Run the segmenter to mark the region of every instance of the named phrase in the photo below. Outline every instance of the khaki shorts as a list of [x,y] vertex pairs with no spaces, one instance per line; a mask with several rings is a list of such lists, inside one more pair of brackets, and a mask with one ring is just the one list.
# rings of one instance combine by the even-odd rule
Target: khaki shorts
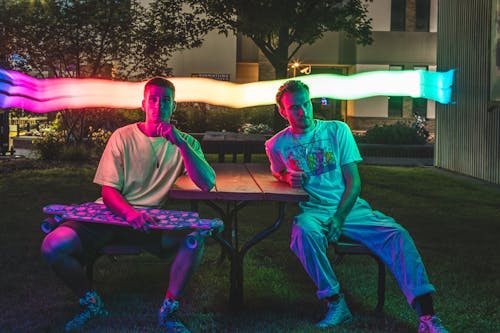
[[152,230],[148,233],[132,229],[132,228],[94,223],[74,221],[65,221],[60,225],[73,229],[77,234],[82,244],[83,254],[79,259],[86,262],[95,258],[101,248],[111,243],[119,243],[137,246],[157,256],[164,256],[165,254],[162,248],[162,232],[159,230]]

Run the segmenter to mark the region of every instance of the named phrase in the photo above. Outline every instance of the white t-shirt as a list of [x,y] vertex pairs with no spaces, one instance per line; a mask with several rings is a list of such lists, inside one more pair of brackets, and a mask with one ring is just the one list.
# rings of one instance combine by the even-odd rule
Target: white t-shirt
[[[118,190],[131,205],[138,206],[159,207],[166,201],[167,193],[177,178],[184,170],[183,160],[178,147],[162,137],[147,137],[138,127],[136,123],[118,129],[113,133],[108,142],[102,156],[94,178],[94,183],[109,186]],[[191,136],[181,132],[183,137],[191,147],[200,154],[202,154],[199,142]],[[95,202],[103,202],[101,197]]]
[[316,129],[302,135],[293,135],[290,127],[284,129],[266,142],[266,152],[271,163],[272,172],[279,173],[285,170],[300,171],[304,172],[305,178],[303,182],[303,187],[310,197],[309,202],[300,204],[302,208],[321,206],[328,209],[335,209],[340,201],[345,189],[345,184],[342,174],[341,167],[347,164],[362,161],[356,142],[347,124],[339,121],[328,121],[316,120]]

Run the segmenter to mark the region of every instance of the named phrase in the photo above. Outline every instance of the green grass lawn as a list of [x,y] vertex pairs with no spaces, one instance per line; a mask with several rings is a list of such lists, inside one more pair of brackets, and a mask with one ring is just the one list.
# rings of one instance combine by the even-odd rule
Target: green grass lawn
[[[500,191],[498,187],[458,178],[431,168],[374,167],[361,165],[360,169],[363,182],[362,196],[375,208],[395,217],[412,234],[425,262],[429,276],[438,291],[435,298],[435,307],[450,332],[500,332],[499,303],[499,259]],[[220,247],[210,238],[199,272],[190,285],[182,304],[184,321],[196,332],[416,332],[417,320],[390,274],[387,278],[386,304],[380,317],[373,312],[376,301],[376,264],[367,256],[348,256],[336,271],[354,316],[354,321],[338,329],[316,330],[312,324],[323,315],[324,305],[315,298],[315,288],[289,249],[290,221],[298,211],[296,207],[290,207],[283,227],[248,252],[244,265],[245,308],[237,314],[228,306],[229,262],[218,263]],[[0,332],[61,332],[65,322],[77,311],[76,299],[41,259],[39,249],[43,236],[39,226],[44,217],[40,207],[50,203],[76,203],[95,200],[101,189],[92,183],[95,165],[59,166],[51,167],[3,172],[0,181],[0,245],[1,298],[0,309]],[[156,313],[166,288],[170,262],[145,254],[139,256],[121,257],[116,262],[106,257],[99,260],[95,268],[95,283],[110,311],[108,318],[90,325],[86,332],[160,332],[156,327]],[[277,208],[271,203],[252,203],[242,210],[239,220],[242,242],[273,221]],[[189,209],[188,202],[176,201],[168,204],[169,209]],[[202,204],[200,212],[203,217],[215,217],[215,213]]]

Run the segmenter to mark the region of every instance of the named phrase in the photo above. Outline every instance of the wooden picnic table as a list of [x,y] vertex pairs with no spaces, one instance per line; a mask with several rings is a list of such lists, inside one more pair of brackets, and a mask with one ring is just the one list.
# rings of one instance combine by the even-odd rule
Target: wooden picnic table
[[[219,213],[225,224],[226,232],[216,237],[229,254],[231,263],[230,282],[230,304],[237,309],[243,304],[243,262],[246,251],[278,229],[284,218],[287,203],[304,201],[308,200],[308,195],[301,189],[295,189],[284,183],[278,181],[271,173],[268,164],[247,163],[243,164],[219,164],[212,164],[217,176],[215,188],[209,192],[203,192],[196,187],[187,175],[179,177],[169,193],[169,198],[180,199],[188,199],[195,203],[202,200]],[[257,233],[240,247],[238,236],[238,212],[252,201],[274,201],[278,203],[278,216],[270,226]]]
[[229,132],[206,132],[201,141],[204,152],[214,153],[218,153],[218,162],[223,163],[225,159],[225,154],[233,154],[233,163],[236,162],[237,154],[243,154],[244,158],[244,163],[250,163],[252,154],[265,152],[264,144],[272,135],[260,134],[249,134]]

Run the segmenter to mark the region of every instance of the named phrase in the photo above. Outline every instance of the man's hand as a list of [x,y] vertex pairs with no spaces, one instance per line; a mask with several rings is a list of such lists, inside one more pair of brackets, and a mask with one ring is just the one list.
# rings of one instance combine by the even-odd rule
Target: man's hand
[[144,212],[139,212],[135,210],[132,210],[125,215],[125,219],[133,228],[133,229],[141,231],[148,232],[151,224],[155,224],[158,222],[153,217],[148,214]]
[[302,187],[302,185],[304,174],[303,172],[289,171],[287,171],[281,175],[283,181],[289,184],[291,187],[296,188]]
[[339,240],[341,233],[342,226],[344,221],[339,218],[335,216],[333,216],[327,221],[329,229],[327,235],[327,239],[331,242],[335,243]]
[[157,125],[157,134],[163,137],[164,137],[173,144],[177,146],[178,146],[183,142],[184,142],[179,132],[173,125],[168,123],[163,122]]

